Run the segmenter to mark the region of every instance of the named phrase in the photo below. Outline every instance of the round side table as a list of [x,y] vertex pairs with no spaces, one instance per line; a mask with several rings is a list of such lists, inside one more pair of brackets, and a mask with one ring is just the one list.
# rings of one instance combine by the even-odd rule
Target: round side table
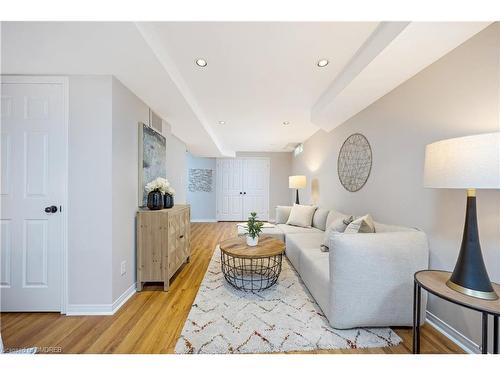
[[275,284],[278,279],[282,266],[282,257],[285,250],[285,245],[283,241],[271,237],[263,236],[259,238],[258,246],[248,246],[244,237],[233,238],[224,241],[220,243],[222,271],[226,280],[236,289],[246,291],[260,291],[268,288]]
[[[446,281],[451,277],[451,272],[435,270],[423,270],[415,273],[414,278],[413,328],[413,354],[420,354],[420,327],[421,289],[450,302],[482,313],[482,354],[488,354],[488,317],[492,314],[494,327],[493,332],[494,336],[493,343],[493,354],[499,354],[499,323],[498,319],[500,315],[500,299],[496,300],[486,300],[473,297],[460,293],[446,286]],[[493,283],[493,287],[498,294],[500,294],[500,285]]]

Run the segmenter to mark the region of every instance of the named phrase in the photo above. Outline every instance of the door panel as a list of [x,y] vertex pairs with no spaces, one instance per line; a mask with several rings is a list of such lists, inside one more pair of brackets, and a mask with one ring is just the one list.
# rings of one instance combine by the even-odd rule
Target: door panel
[[48,133],[43,133],[28,132],[24,134],[24,150],[25,180],[25,197],[46,197],[47,193],[48,175]]
[[[59,209],[64,200],[67,175],[67,128],[65,116],[65,88],[63,79],[40,78],[32,77],[2,77],[2,89],[1,112],[2,120],[1,149],[1,226],[2,234],[0,264],[1,309],[3,311],[61,311],[62,282],[63,217]],[[44,208],[53,205],[58,208],[57,213],[46,213]]]
[[242,168],[242,161],[239,159],[217,159],[217,166],[217,220],[222,221],[238,221],[242,220],[243,199]]
[[256,212],[259,220],[267,221],[269,218],[269,182],[270,164],[269,159],[249,158],[243,160],[244,165],[243,182],[244,189],[243,212],[244,220],[249,216],[251,212]]
[[11,232],[11,220],[1,220],[1,239],[0,262],[0,287],[11,287],[11,255],[12,251]]
[[24,225],[23,267],[23,287],[28,288],[38,287],[47,288],[47,250],[48,246],[47,239],[47,234],[48,220],[25,220]]

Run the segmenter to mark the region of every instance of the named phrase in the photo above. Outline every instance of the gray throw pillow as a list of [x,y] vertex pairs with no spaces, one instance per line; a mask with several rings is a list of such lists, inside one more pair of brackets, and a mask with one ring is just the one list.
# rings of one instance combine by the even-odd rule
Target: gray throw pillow
[[315,211],[312,222],[312,226],[323,231],[326,230],[326,223],[327,217],[330,211],[326,209],[323,209],[319,208]]
[[292,207],[290,206],[277,206],[276,209],[276,215],[275,220],[276,224],[285,224],[288,220]]

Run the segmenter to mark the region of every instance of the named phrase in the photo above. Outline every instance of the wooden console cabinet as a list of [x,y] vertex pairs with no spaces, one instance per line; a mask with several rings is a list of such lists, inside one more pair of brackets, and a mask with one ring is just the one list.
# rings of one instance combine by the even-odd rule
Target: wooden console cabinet
[[176,205],[169,209],[158,210],[140,209],[137,214],[137,256],[136,260],[137,268],[137,290],[141,292],[144,282],[164,282],[164,291],[168,291],[169,285],[169,280],[184,262],[189,262],[190,252],[190,209],[189,205]]

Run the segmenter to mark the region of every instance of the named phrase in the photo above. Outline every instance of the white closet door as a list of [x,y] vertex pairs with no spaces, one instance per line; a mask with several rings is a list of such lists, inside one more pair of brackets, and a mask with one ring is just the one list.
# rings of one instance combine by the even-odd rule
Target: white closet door
[[256,212],[259,220],[267,221],[269,218],[269,189],[270,167],[270,161],[266,158],[244,158],[243,161],[243,217],[245,221],[252,212]]
[[217,159],[217,214],[216,216],[218,221],[241,221],[243,217],[242,213],[243,209],[242,160],[238,159]]
[[1,144],[1,241],[0,276],[1,311],[61,311],[63,220],[60,208],[64,198],[67,175],[66,153],[67,143],[66,134],[64,85],[61,79],[26,77],[3,77],[2,82],[1,111],[2,121]]

